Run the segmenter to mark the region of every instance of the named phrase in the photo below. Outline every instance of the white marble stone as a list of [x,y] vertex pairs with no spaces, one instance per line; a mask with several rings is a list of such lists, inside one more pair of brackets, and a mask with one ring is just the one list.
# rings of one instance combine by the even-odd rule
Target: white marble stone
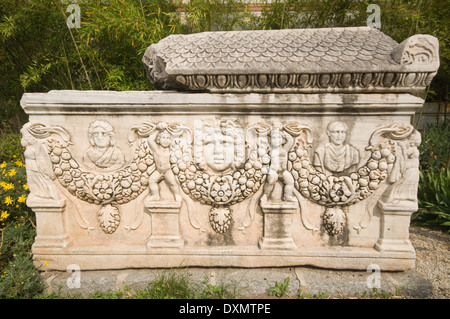
[[[292,43],[307,39],[318,43],[305,57],[317,55],[326,59],[324,46],[331,45],[328,37],[335,33],[356,45],[363,34],[376,34],[381,45],[369,53],[359,50],[361,57],[367,54],[396,69],[381,68],[384,77],[390,72],[400,84],[381,85],[382,78],[374,75],[378,82],[362,87],[363,77],[349,70],[352,85],[324,86],[319,89],[298,90],[277,84],[279,90],[263,90],[253,87],[229,90],[224,84],[223,89],[204,92],[167,90],[146,92],[62,91],[24,94],[20,103],[30,119],[22,130],[30,195],[26,204],[36,212],[38,233],[32,249],[36,263],[42,270],[64,270],[74,263],[83,270],[195,266],[208,267],[267,267],[308,265],[339,269],[366,269],[371,264],[377,264],[384,270],[403,270],[414,268],[415,254],[408,235],[410,215],[417,210],[418,150],[420,135],[410,124],[411,117],[423,104],[423,100],[411,94],[421,88],[421,80],[430,80],[438,65],[436,43],[428,36],[414,37],[399,45],[374,30],[352,28],[348,30],[270,32],[261,34],[277,37],[284,51],[294,54]],[[167,58],[177,59],[182,41],[172,38],[157,45],[156,53],[170,41],[176,43],[162,51]],[[193,49],[204,48],[202,57],[208,62],[205,40],[211,33],[187,37]],[[222,38],[239,42],[255,35],[252,33],[231,33]],[[237,76],[247,74],[249,69],[236,67],[227,69],[227,75]],[[405,84],[412,67],[419,74],[414,85]],[[288,75],[299,80],[303,63],[298,63],[298,73]],[[319,72],[325,65],[318,62],[317,68],[308,72]],[[346,59],[344,49],[335,62]],[[342,81],[345,64],[337,71]],[[215,80],[220,87],[228,79]],[[174,74],[169,83],[181,74]],[[310,35],[323,34],[317,39]]]

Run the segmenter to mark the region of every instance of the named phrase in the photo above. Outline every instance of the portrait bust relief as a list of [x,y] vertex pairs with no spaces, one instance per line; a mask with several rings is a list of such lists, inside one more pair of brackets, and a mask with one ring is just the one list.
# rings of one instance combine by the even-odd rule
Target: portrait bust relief
[[327,129],[327,134],[330,141],[320,146],[315,150],[313,164],[315,168],[327,175],[337,174],[338,175],[351,173],[356,170],[360,157],[358,149],[351,145],[346,143],[348,128],[346,123],[339,121],[335,121],[328,124]]
[[121,149],[116,146],[116,140],[113,126],[108,122],[101,120],[96,120],[90,124],[88,131],[89,142],[91,146],[86,150],[83,159],[83,164],[92,169],[101,170],[113,170],[122,167],[125,163],[124,155]]

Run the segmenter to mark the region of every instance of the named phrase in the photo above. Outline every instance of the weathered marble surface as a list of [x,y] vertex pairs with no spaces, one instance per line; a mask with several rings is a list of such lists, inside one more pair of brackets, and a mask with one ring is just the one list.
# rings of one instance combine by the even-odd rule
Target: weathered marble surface
[[[24,140],[32,140],[46,151],[37,156],[48,176],[42,188],[32,174],[28,177],[32,192],[27,203],[38,215],[38,235],[32,249],[37,260],[50,262],[43,269],[62,269],[74,263],[85,269],[181,266],[186,265],[241,266],[312,265],[337,268],[364,268],[375,261],[387,269],[411,268],[414,262],[414,251],[408,240],[408,215],[418,207],[415,198],[401,197],[414,191],[415,181],[405,185],[402,178],[411,180],[392,167],[392,161],[401,157],[403,171],[418,166],[413,155],[417,143],[415,130],[408,126],[410,116],[424,101],[407,94],[320,95],[272,94],[217,94],[162,92],[105,92],[54,91],[44,94],[24,94],[22,105],[31,118],[23,130]],[[314,150],[331,142],[326,127],[337,120],[347,123],[344,142],[357,149],[360,159],[353,173],[323,173],[313,166]],[[118,149],[124,157],[115,160],[123,166],[109,170],[99,166],[93,169],[82,161],[91,146],[89,128],[97,121],[107,122],[114,130],[108,133],[110,143],[106,143],[111,165]],[[292,147],[276,157],[270,139],[280,133],[290,136]],[[386,206],[381,196],[389,188],[399,189],[386,198]],[[405,220],[383,220],[387,212]],[[159,132],[159,150],[150,146]],[[200,127],[204,142],[196,146]],[[291,196],[282,197],[289,183]],[[32,156],[26,155],[26,164],[31,167]],[[227,140],[228,133],[236,135],[230,144]],[[170,142],[161,142],[163,135],[170,137]],[[412,191],[402,192],[402,186]],[[397,156],[391,157],[395,147]]]
[[158,88],[220,92],[317,92],[393,92],[422,90],[429,85],[439,66],[438,39],[428,35],[415,35],[407,39],[400,44],[377,29],[366,27],[353,28],[340,28],[209,32],[186,35],[172,35],[149,47],[143,58],[150,79]]
[[[423,100],[410,94],[428,83],[436,72],[438,64],[435,38],[416,35],[399,45],[378,31],[365,28],[344,29],[217,33],[170,37],[149,48],[144,58],[151,79],[156,85],[177,90],[143,92],[57,91],[24,94],[21,103],[30,120],[22,129],[30,193],[27,203],[37,215],[37,236],[32,250],[40,269],[64,269],[73,263],[84,269],[150,268],[187,266],[234,267],[267,267],[308,265],[340,269],[365,269],[373,263],[385,270],[403,270],[413,268],[415,255],[408,233],[410,215],[417,210],[418,152],[421,136],[410,124],[410,118],[423,104]],[[180,76],[206,79],[210,93],[179,82]],[[300,85],[304,74],[315,79],[308,87]],[[218,67],[217,53],[231,64]],[[371,35],[376,43],[372,48],[364,38]],[[252,85],[239,87],[239,82],[251,79]],[[260,75],[268,76],[264,86],[259,85]],[[325,84],[324,71],[334,71]],[[387,84],[387,73],[398,82]],[[264,39],[267,46],[263,51],[257,49]],[[250,56],[253,60],[244,65],[239,64]],[[374,77],[364,83],[368,71]]]

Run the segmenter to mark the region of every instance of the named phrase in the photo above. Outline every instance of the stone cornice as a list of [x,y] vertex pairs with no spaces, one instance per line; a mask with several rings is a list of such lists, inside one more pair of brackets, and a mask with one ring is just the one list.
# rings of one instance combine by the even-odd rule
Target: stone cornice
[[132,91],[124,92],[102,91],[70,91],[62,90],[45,93],[25,93],[21,101],[21,105],[27,115],[63,114],[61,115],[98,114],[158,114],[162,111],[169,114],[243,114],[257,111],[263,113],[269,114],[282,112],[297,113],[308,110],[309,112],[314,111],[320,114],[341,114],[346,112],[369,113],[393,113],[413,112],[423,106],[423,99],[407,94],[331,94],[313,94],[271,93],[266,94],[248,93],[235,94],[231,93],[210,94],[191,92],[161,91]]
[[365,27],[346,28],[238,31],[222,32],[208,32],[186,35],[172,35],[149,47],[143,58],[150,81],[159,89],[168,89],[219,92],[290,92],[295,93],[338,92],[417,92],[429,85],[439,66],[438,40],[430,35],[415,35],[399,44],[389,37],[376,29]]

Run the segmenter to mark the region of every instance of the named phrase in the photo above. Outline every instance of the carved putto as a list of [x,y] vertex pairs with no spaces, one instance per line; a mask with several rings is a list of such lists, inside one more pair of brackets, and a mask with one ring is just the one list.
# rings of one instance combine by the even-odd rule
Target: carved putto
[[[102,230],[111,234],[119,227],[121,220],[120,206],[136,198],[146,190],[151,191],[146,201],[155,202],[160,201],[160,183],[165,181],[175,202],[181,202],[184,195],[194,201],[210,206],[209,219],[212,229],[218,233],[226,233],[231,226],[233,218],[232,206],[254,196],[260,190],[260,204],[271,200],[301,203],[299,199],[304,198],[324,207],[323,222],[325,228],[332,236],[341,233],[346,226],[345,208],[371,196],[385,180],[391,185],[385,195],[386,202],[416,201],[418,154],[417,147],[420,143],[420,134],[410,126],[394,125],[377,129],[372,134],[365,150],[371,153],[366,163],[360,165],[359,150],[347,142],[348,126],[342,122],[329,122],[326,134],[331,142],[311,150],[313,140],[312,129],[297,122],[281,123],[257,123],[245,128],[235,119],[220,118],[212,121],[197,120],[193,129],[177,123],[144,122],[129,129],[129,141],[135,148],[130,162],[121,164],[121,168],[108,172],[85,171],[70,152],[70,135],[64,128],[56,126],[50,127],[37,123],[29,123],[23,130],[23,141],[32,195],[41,198],[56,198],[57,193],[49,180],[56,179],[72,195],[91,204],[99,205],[98,218]],[[111,145],[111,137],[93,135],[94,145]],[[282,184],[282,197],[278,199],[271,198],[275,183]],[[39,165],[35,164],[36,160],[44,161]],[[99,143],[101,138],[106,139],[103,144]],[[107,123],[102,120],[93,123]]]

